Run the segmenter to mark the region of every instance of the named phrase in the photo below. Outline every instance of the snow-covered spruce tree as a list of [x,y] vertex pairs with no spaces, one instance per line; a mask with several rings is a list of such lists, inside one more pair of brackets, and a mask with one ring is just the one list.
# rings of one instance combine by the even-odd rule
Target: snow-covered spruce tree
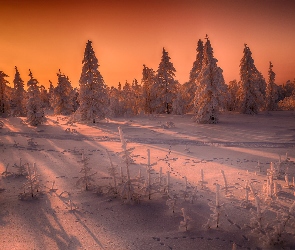
[[23,117],[26,116],[26,92],[24,89],[24,82],[20,76],[20,74],[16,66],[15,67],[15,76],[13,82],[14,84],[12,101],[13,109],[14,109],[13,114],[15,116]]
[[152,95],[151,91],[152,87],[155,82],[155,74],[154,70],[143,65],[142,78],[141,82],[142,84],[142,90],[143,106],[143,110],[145,114],[151,114],[153,111],[151,103],[152,103]]
[[254,64],[254,61],[252,57],[252,53],[249,47],[245,43],[243,53],[244,53],[243,57],[240,63],[240,86],[239,90],[237,94],[239,101],[239,112],[246,114],[257,114],[262,107],[263,103],[262,83],[264,80],[260,72],[259,72]]
[[197,88],[194,101],[195,121],[199,123],[218,123],[218,115],[219,109],[224,106],[224,98],[226,87],[223,76],[221,68],[216,65],[218,60],[214,58],[213,54],[213,50],[209,39],[206,34],[206,42],[204,48],[204,56],[201,71],[197,79]]
[[193,110],[194,105],[194,101],[195,93],[197,89],[197,79],[200,73],[202,68],[202,64],[204,56],[204,45],[202,40],[200,39],[199,39],[196,50],[197,52],[196,56],[196,60],[193,63],[193,65],[189,75],[189,80],[188,82],[184,84],[186,91],[187,95],[186,93],[187,110],[188,112]]
[[58,81],[57,85],[54,89],[53,99],[52,102],[52,106],[54,110],[54,114],[57,114],[68,115],[72,113],[74,108],[73,109],[73,104],[74,94],[73,89],[68,77],[61,73],[60,69],[58,73],[57,72]]
[[238,102],[237,95],[239,88],[239,82],[238,84],[237,80],[233,80],[229,82],[228,87],[228,97],[226,102],[226,106],[227,110],[232,111],[236,111],[238,108]]
[[123,115],[130,116],[130,115],[134,115],[133,112],[133,108],[134,104],[132,88],[130,83],[126,80],[125,84],[123,87],[121,94],[122,99],[121,100]]
[[26,104],[27,110],[27,121],[30,125],[35,126],[42,124],[45,120],[44,109],[43,111],[40,95],[40,91],[38,86],[38,82],[33,76],[32,72],[29,69],[29,74],[30,78],[27,84],[28,89],[27,90],[27,106]]
[[142,96],[142,86],[138,83],[137,79],[134,79],[131,86],[132,91],[133,107],[133,114],[136,115],[140,114],[140,113],[142,110],[143,103]]
[[0,71],[0,116],[6,116],[9,114],[10,106],[8,90],[8,85],[6,85],[10,83],[4,78],[9,77],[2,71]]
[[49,80],[48,96],[49,100],[49,104],[50,108],[53,108],[53,104],[54,92],[54,88],[53,84],[51,80]]
[[39,87],[40,93],[41,104],[42,108],[46,109],[50,108],[50,103],[49,94],[47,90],[44,85],[42,85]]
[[172,114],[181,115],[185,114],[188,110],[187,103],[187,98],[186,91],[185,87],[177,82],[177,93],[175,99],[173,100],[172,107]]
[[177,90],[177,81],[174,80],[176,70],[175,69],[172,62],[170,62],[170,58],[167,51],[163,48],[161,61],[158,68],[154,85],[152,87],[152,96],[155,96],[155,98],[152,105],[156,113],[167,113],[167,114],[171,113],[173,100],[176,98]]
[[268,80],[266,88],[265,101],[265,110],[270,111],[275,110],[277,105],[276,106],[276,101],[278,97],[277,90],[277,86],[275,83],[275,74],[272,69],[273,67],[273,65],[270,61],[268,75]]
[[98,70],[99,65],[94,51],[92,47],[92,42],[88,40],[86,46],[82,63],[83,64],[81,76],[79,81],[80,85],[80,90],[79,94],[78,99],[80,106],[78,111],[81,115],[81,119],[85,121],[91,121],[95,123],[97,118],[100,119],[104,119],[107,111],[108,98],[107,93],[107,89],[102,76]]
[[121,110],[119,98],[120,94],[118,89],[112,86],[109,91],[109,109],[108,116],[113,117],[117,117],[121,115]]

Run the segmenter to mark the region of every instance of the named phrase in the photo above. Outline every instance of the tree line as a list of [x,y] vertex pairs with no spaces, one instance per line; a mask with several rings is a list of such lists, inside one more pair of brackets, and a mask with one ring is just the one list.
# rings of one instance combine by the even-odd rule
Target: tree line
[[224,110],[234,111],[246,114],[256,114],[261,111],[284,110],[295,110],[295,80],[282,85],[277,85],[275,81],[275,74],[271,61],[269,65],[268,76],[266,80],[256,67],[249,46],[244,43],[243,55],[240,61],[240,79],[231,81],[226,85],[223,76],[223,71],[217,64],[218,60],[215,58],[209,38],[206,34],[205,41],[199,39],[196,50],[196,57],[189,74],[189,81],[181,85],[175,78],[176,70],[167,51],[163,48],[160,62],[157,71],[143,64],[141,84],[135,78],[131,83],[127,81],[123,84],[119,83],[117,87],[108,87],[99,71],[98,61],[92,46],[92,42],[88,40],[86,44],[79,83],[79,88],[73,88],[70,79],[59,70],[57,74],[57,84],[54,88],[52,81],[48,89],[41,85],[41,87],[29,69],[29,79],[27,83],[27,90],[25,90],[23,81],[16,66],[12,88],[6,79],[8,76],[0,70],[0,116],[14,116],[27,117],[27,121],[30,125],[37,126],[45,121],[44,109],[53,109],[54,114],[69,115],[73,114],[81,120],[95,122],[106,117],[130,116],[142,114],[160,114],[164,113],[182,115],[192,113],[196,122],[201,123],[218,123],[219,113]]

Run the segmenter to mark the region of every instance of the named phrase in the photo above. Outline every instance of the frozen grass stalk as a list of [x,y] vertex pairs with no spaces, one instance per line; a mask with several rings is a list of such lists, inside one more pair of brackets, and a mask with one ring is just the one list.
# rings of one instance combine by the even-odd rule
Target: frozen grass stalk
[[113,179],[115,192],[117,192],[117,187],[116,172],[116,168],[113,164],[110,154],[108,150],[106,150],[110,163],[109,172]]
[[201,176],[201,180],[199,182],[201,185],[201,189],[204,189],[205,188],[205,184],[206,184],[208,183],[204,181],[204,173],[203,169],[200,170]]
[[170,190],[170,173],[171,172],[167,171],[167,188],[166,186],[167,190],[166,191],[169,196],[169,190],[170,192],[169,188]]
[[224,170],[221,170],[221,171],[223,178],[224,181],[225,195],[229,194],[228,193],[228,187],[227,180],[225,175]]

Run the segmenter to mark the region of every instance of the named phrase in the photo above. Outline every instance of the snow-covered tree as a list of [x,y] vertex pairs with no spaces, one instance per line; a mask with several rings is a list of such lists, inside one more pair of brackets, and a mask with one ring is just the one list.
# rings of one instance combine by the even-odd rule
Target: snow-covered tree
[[265,101],[265,110],[269,111],[277,109],[276,108],[276,101],[278,97],[277,92],[277,86],[275,83],[275,74],[272,69],[273,67],[273,65],[270,61],[268,75],[268,80],[266,88]]
[[92,42],[88,40],[86,46],[82,63],[83,64],[81,76],[79,81],[80,85],[80,90],[78,99],[80,106],[78,111],[81,115],[81,119],[85,121],[91,121],[94,123],[96,122],[96,118],[101,119],[105,118],[108,107],[107,108],[108,102],[107,89],[102,76],[98,70],[99,65],[92,46]]
[[190,73],[189,82],[195,82],[195,84],[200,73],[202,68],[202,64],[204,56],[204,45],[202,40],[200,38],[197,45],[197,47],[196,52],[197,50],[196,59],[193,63],[192,69],[191,69]]
[[223,76],[222,69],[219,67],[217,65],[218,60],[214,58],[213,53],[213,49],[211,45],[210,40],[206,34],[206,42],[204,48],[204,56],[201,71],[197,79],[197,88],[194,101],[195,107],[195,118],[196,122],[201,123],[218,123],[218,113],[220,108],[223,108],[224,104],[224,98],[226,87]]
[[74,108],[73,105],[74,94],[73,89],[71,83],[69,79],[66,75],[62,74],[60,70],[57,74],[58,80],[57,86],[54,89],[53,99],[52,102],[52,106],[54,110],[54,114],[57,114],[68,115],[72,113]]
[[30,79],[27,83],[28,90],[27,88],[27,121],[30,125],[35,126],[42,124],[45,120],[44,109],[43,111],[42,104],[40,95],[40,91],[38,85],[38,81],[34,78],[32,73],[30,69],[29,72]]
[[120,90],[112,86],[110,89],[109,94],[109,116],[112,117],[117,117],[121,115],[122,115],[122,109],[120,101],[120,97],[121,95]]
[[187,92],[184,92],[187,90],[183,87],[185,86],[178,83],[177,88],[177,90],[178,88],[176,97],[173,101],[172,106],[172,114],[181,115],[185,114],[187,111]]
[[132,96],[133,106],[132,111],[133,109],[133,114],[136,115],[140,114],[140,113],[142,110],[143,103],[142,96],[142,86],[138,83],[137,79],[134,79],[131,86],[132,92]]
[[197,51],[196,58],[196,59],[193,63],[193,65],[189,75],[189,80],[188,82],[184,84],[184,87],[186,92],[186,96],[185,101],[187,106],[186,111],[187,112],[192,111],[194,106],[194,99],[197,88],[197,79],[201,71],[204,54],[204,47],[203,40],[199,39],[196,51]]
[[8,85],[6,85],[10,83],[4,78],[9,77],[2,71],[0,71],[0,116],[6,116],[9,114],[10,108],[10,98],[8,92]]
[[227,110],[232,111],[236,111],[238,108],[238,100],[237,95],[239,88],[239,82],[238,84],[237,80],[234,80],[230,81],[227,88],[228,96],[226,103],[226,106]]
[[175,69],[172,62],[170,62],[170,58],[167,51],[163,48],[161,61],[160,61],[156,76],[156,80],[152,87],[152,94],[155,98],[152,105],[155,110],[155,112],[160,113],[167,113],[167,114],[171,113],[173,100],[176,98],[177,92],[177,81],[174,80],[176,70]]
[[24,82],[20,76],[20,74],[16,66],[15,67],[15,74],[13,82],[14,84],[12,101],[13,109],[13,115],[15,116],[19,116],[21,117],[26,116],[26,92],[24,89]]
[[39,88],[40,92],[40,96],[42,108],[46,108],[44,109],[50,108],[50,97],[48,92],[44,85],[41,85]]
[[122,98],[121,101],[123,114],[128,116],[133,115],[133,108],[134,102],[133,97],[133,93],[131,84],[126,80],[125,84],[123,87],[121,94]]
[[77,111],[79,107],[79,103],[78,99],[79,95],[79,89],[77,88],[73,88],[73,112],[76,112]]
[[54,95],[53,97],[54,93],[54,88],[53,84],[51,80],[49,80],[48,96],[49,100],[49,104],[50,108],[53,108],[53,101]]
[[240,87],[238,93],[239,104],[239,108],[240,112],[247,114],[257,114],[262,107],[263,103],[263,94],[262,83],[265,82],[261,73],[257,69],[255,65],[252,57],[252,53],[249,47],[245,44],[243,53],[244,53],[243,57],[240,63]]
[[152,95],[151,91],[152,87],[155,82],[155,74],[154,70],[143,65],[142,78],[141,82],[142,84],[142,91],[143,105],[143,109],[144,113],[149,114],[150,114],[153,112],[152,107]]

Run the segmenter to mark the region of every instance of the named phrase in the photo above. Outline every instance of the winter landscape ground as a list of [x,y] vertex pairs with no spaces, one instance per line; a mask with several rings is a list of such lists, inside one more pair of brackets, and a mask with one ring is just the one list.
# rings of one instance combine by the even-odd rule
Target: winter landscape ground
[[[141,116],[126,118],[108,119],[92,124],[70,122],[69,117],[47,114],[47,122],[37,127],[27,125],[24,118],[0,118],[4,125],[0,130],[0,173],[3,173],[0,182],[0,249],[110,249],[123,250],[174,249],[295,249],[295,200],[294,196],[295,158],[295,113],[291,111],[275,111],[252,116],[234,113],[221,113],[219,124],[196,124],[191,119],[191,115],[178,116],[170,115]],[[121,154],[122,148],[118,127],[122,129],[128,149],[135,147],[131,154],[133,162],[129,167],[131,181],[133,190],[129,201],[123,193],[127,169]],[[40,186],[32,198],[28,189],[24,191],[23,184],[28,182],[27,177],[20,174],[20,165],[27,166],[27,162],[32,169],[33,163],[40,180]],[[87,159],[94,180],[88,190],[76,184],[81,176],[82,158]],[[116,177],[118,188],[118,194],[113,194],[114,180],[110,174],[110,162],[108,152],[117,172]],[[148,148],[150,152],[150,162],[152,170],[148,179]],[[121,178],[120,167],[125,177]],[[168,171],[171,178],[168,186]]]

